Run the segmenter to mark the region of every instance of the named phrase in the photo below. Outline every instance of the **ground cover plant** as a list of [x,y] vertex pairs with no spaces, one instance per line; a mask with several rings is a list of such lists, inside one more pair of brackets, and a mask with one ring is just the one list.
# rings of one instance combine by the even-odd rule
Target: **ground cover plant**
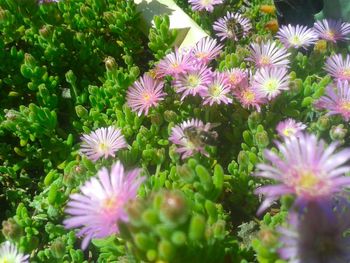
[[350,32],[350,23],[339,20],[326,19],[315,22],[313,27],[298,25],[277,25],[274,4],[268,0],[243,1],[239,0],[178,0],[174,1],[209,35],[185,49],[174,45],[177,34],[171,27],[168,15],[154,17],[154,25],[146,34],[142,30],[142,16],[133,1],[117,0],[21,0],[0,0],[0,201],[2,228],[0,239],[0,262],[274,262],[350,262],[349,215],[350,153],[348,131],[350,116],[350,59],[348,39]]

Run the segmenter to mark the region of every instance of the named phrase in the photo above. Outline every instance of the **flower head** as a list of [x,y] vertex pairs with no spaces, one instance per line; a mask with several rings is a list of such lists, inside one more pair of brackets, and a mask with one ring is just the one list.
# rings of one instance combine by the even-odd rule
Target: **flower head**
[[208,157],[208,154],[205,149],[206,144],[200,139],[202,138],[197,138],[198,132],[201,131],[208,132],[212,128],[210,123],[204,124],[201,120],[195,119],[184,121],[184,122],[172,128],[171,134],[169,140],[178,146],[176,151],[181,154],[183,160],[184,159],[193,155],[198,152]]
[[293,26],[289,24],[288,26],[285,25],[280,28],[277,34],[277,38],[284,44],[286,48],[291,48],[289,47],[298,48],[302,47],[305,49],[310,45],[315,43],[316,42],[318,38],[316,33],[315,33],[313,29],[307,28],[309,27],[299,25]]
[[122,164],[118,161],[112,168],[110,172],[104,167],[98,172],[97,177],[94,177],[85,183],[80,189],[81,193],[71,194],[70,199],[67,205],[65,212],[71,216],[63,221],[65,227],[69,229],[82,227],[77,236],[84,236],[81,248],[85,249],[92,238],[103,238],[118,233],[119,231],[117,223],[119,220],[128,221],[128,217],[124,208],[125,204],[129,201],[135,199],[138,188],[145,178],[137,178],[141,170],[137,169],[125,172]]
[[268,42],[260,44],[255,43],[251,44],[250,48],[251,56],[246,60],[253,62],[256,67],[260,68],[264,67],[268,68],[277,67],[288,67],[289,63],[290,63],[289,59],[290,53],[288,53],[287,49],[283,47],[278,47],[276,42],[272,42],[268,41]]
[[206,90],[202,94],[204,98],[203,104],[209,104],[210,106],[214,104],[220,104],[222,103],[227,104],[232,103],[232,99],[227,95],[229,95],[231,91],[230,86],[227,81],[224,74],[225,73],[215,72],[212,81],[208,86]]
[[328,115],[341,115],[345,121],[350,121],[350,87],[348,82],[341,82],[339,81],[336,87],[329,85],[326,90],[326,94],[319,99],[319,100],[315,102],[315,107],[319,109],[324,109],[328,110]]
[[293,119],[289,118],[285,120],[280,122],[279,122],[276,128],[276,129],[278,133],[281,137],[285,137],[298,136],[307,126],[304,124],[300,122],[297,122]]
[[182,95],[181,100],[190,95],[195,96],[195,95],[204,93],[207,88],[207,86],[211,83],[212,79],[212,73],[210,69],[203,65],[201,65],[195,69],[187,72],[187,73],[180,75],[178,78],[173,81],[173,85],[177,93],[182,93]]
[[350,23],[344,22],[340,20],[326,19],[322,19],[324,20],[318,21],[314,24],[314,29],[317,34],[318,34],[319,38],[324,39],[328,41],[336,43],[337,41],[348,40],[347,34],[348,36],[350,32]]
[[127,104],[133,111],[137,112],[139,116],[143,113],[147,115],[150,108],[158,105],[159,101],[163,100],[166,94],[163,92],[164,82],[155,80],[150,76],[148,74],[144,74],[140,79],[140,80],[135,82],[132,87],[129,87],[127,94]]
[[200,40],[200,41],[196,43],[195,47],[191,50],[191,54],[195,59],[198,63],[204,64],[208,64],[208,63],[219,55],[223,47],[222,45],[218,44],[217,45],[217,40],[210,37],[205,37]]
[[29,255],[23,255],[25,254],[19,252],[16,246],[8,241],[5,242],[0,245],[0,262],[3,263],[28,263],[29,261],[28,262]]
[[224,72],[225,77],[232,90],[233,90],[238,86],[241,84],[244,84],[241,82],[247,82],[248,80],[248,75],[246,71],[242,69],[238,68],[233,68],[229,70]]
[[341,54],[337,54],[327,58],[327,60],[325,64],[325,69],[335,80],[346,81],[350,81],[350,55],[348,54],[345,60]]
[[100,128],[90,133],[89,135],[85,134],[81,137],[82,141],[81,150],[80,148],[81,153],[86,155],[90,159],[93,161],[97,161],[101,157],[107,158],[110,156],[114,157],[116,152],[121,149],[128,147],[125,139],[121,132],[121,129],[113,127],[114,126],[110,126],[106,128]]
[[248,85],[243,87],[239,89],[235,93],[235,95],[239,102],[241,103],[242,107],[249,109],[250,108],[255,108],[259,113],[261,110],[261,105],[266,104],[267,100],[265,96],[264,96],[254,88],[253,87]]
[[155,72],[157,78],[161,78],[166,76],[168,75],[172,76],[176,78],[179,74],[183,74],[187,72],[188,70],[192,70],[194,66],[192,58],[190,53],[186,50],[182,49],[183,50],[176,49],[175,51],[168,54],[156,65]]
[[252,85],[257,91],[270,100],[274,98],[281,93],[282,90],[289,90],[289,76],[285,68],[273,68],[269,69],[261,68],[256,72],[254,76]]
[[223,0],[189,0],[188,2],[191,4],[192,8],[192,10],[196,11],[196,10],[200,11],[205,10],[209,12],[213,12],[214,8],[215,5],[222,4],[223,2]]
[[343,198],[338,202],[328,202],[332,210],[325,213],[325,209],[317,203],[311,203],[303,213],[291,212],[289,216],[289,228],[282,227],[278,229],[281,234],[280,241],[283,245],[278,251],[281,257],[289,262],[300,262],[315,263],[324,262],[341,263],[350,262],[350,237],[346,233],[350,227],[350,206],[348,201]]
[[301,134],[297,137],[294,136],[285,138],[285,144],[278,142],[276,144],[283,157],[281,159],[275,152],[268,150],[265,151],[265,158],[272,164],[260,164],[257,166],[258,170],[256,176],[272,179],[280,183],[276,185],[261,186],[255,193],[267,196],[257,212],[262,212],[281,196],[288,194],[293,194],[297,197],[296,204],[302,207],[309,202],[322,202],[330,197],[335,193],[339,192],[350,185],[350,177],[344,176],[345,173],[350,171],[350,167],[344,165],[350,158],[350,149],[345,149],[336,153],[337,143],[334,143],[326,147],[323,141],[318,141],[315,135]]
[[219,37],[220,37],[221,41],[227,38],[230,39],[237,41],[241,39],[241,38],[245,38],[252,27],[252,26],[249,20],[238,13],[227,12],[226,16],[222,17],[224,18],[219,18],[215,23],[214,21],[213,29],[219,33],[215,34]]

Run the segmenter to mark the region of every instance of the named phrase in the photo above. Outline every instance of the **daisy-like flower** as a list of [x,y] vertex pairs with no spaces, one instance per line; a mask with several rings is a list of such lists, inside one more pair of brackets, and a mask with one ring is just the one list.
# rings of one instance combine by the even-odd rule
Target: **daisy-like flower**
[[248,75],[246,71],[242,69],[238,68],[233,68],[229,70],[224,72],[227,82],[230,86],[232,90],[236,90],[234,89],[243,82],[247,82],[248,80]]
[[86,248],[92,238],[102,238],[119,233],[117,222],[120,220],[128,222],[128,217],[124,208],[126,203],[136,198],[137,191],[144,178],[137,178],[140,172],[140,168],[125,172],[122,164],[118,161],[112,168],[110,172],[104,167],[98,172],[97,176],[86,182],[80,189],[81,193],[77,193],[71,194],[70,199],[65,210],[71,217],[64,220],[65,227],[69,229],[76,228],[81,228],[77,235],[84,236],[82,244],[82,249]]
[[285,137],[298,136],[307,126],[304,124],[300,122],[297,122],[293,119],[289,118],[285,120],[280,122],[279,122],[276,128],[276,129],[278,133],[281,137]]
[[271,164],[257,164],[258,172],[254,175],[278,181],[280,184],[274,185],[262,186],[256,190],[256,194],[262,194],[266,196],[258,211],[259,214],[269,207],[269,206],[282,195],[293,194],[297,197],[296,202],[297,207],[302,207],[306,205],[310,202],[322,202],[350,185],[350,177],[343,175],[350,171],[350,167],[344,164],[350,159],[350,148],[345,149],[336,153],[337,143],[334,143],[326,147],[323,141],[318,141],[315,135],[301,134],[298,137],[294,136],[286,138],[284,143],[276,142],[277,146],[283,157],[279,157],[274,151],[266,150],[265,157]]
[[127,94],[127,102],[128,106],[133,110],[131,111],[137,112],[139,117],[143,112],[146,116],[148,113],[150,108],[157,106],[159,102],[163,100],[166,94],[163,92],[164,82],[162,81],[156,80],[147,74],[144,74],[142,78],[134,83],[132,87],[129,87]]
[[204,65],[200,66],[194,70],[192,70],[185,74],[181,75],[175,80],[173,81],[173,85],[177,93],[182,93],[182,95],[181,100],[190,95],[195,96],[195,95],[204,93],[210,83],[211,83],[212,79],[212,71]]
[[195,10],[200,11],[205,10],[209,12],[213,12],[214,8],[215,5],[222,4],[223,2],[223,0],[189,0],[188,2],[191,4],[192,10],[197,11]]
[[181,156],[182,160],[193,155],[196,153],[200,153],[208,157],[208,153],[205,149],[206,144],[202,142],[201,138],[197,138],[197,131],[201,131],[208,132],[212,128],[210,123],[204,124],[201,120],[195,119],[184,121],[184,122],[172,128],[171,134],[169,138],[170,141],[178,146],[176,150]]
[[128,145],[124,137],[121,132],[121,129],[113,127],[114,126],[110,126],[106,128],[100,128],[94,131],[89,134],[85,134],[81,137],[82,143],[81,147],[80,152],[85,155],[91,160],[95,162],[101,157],[106,158],[110,156],[115,157],[115,152],[121,149],[128,147]]
[[222,42],[225,38],[231,39],[237,41],[241,39],[241,38],[245,38],[250,30],[251,30],[252,26],[249,20],[238,13],[227,12],[226,16],[222,18],[220,18],[214,23],[213,28],[217,33],[216,35],[220,38]]
[[327,58],[325,65],[325,70],[336,80],[346,81],[350,81],[350,55],[348,54],[344,60],[343,56],[341,54],[337,54]]
[[265,96],[264,96],[251,86],[247,86],[240,89],[236,92],[235,93],[237,100],[241,103],[242,107],[247,108],[247,109],[254,108],[259,112],[261,111],[261,107],[262,105],[267,103],[267,100]]
[[266,43],[259,44],[255,43],[251,44],[250,49],[251,55],[246,60],[254,63],[256,67],[260,68],[264,67],[268,68],[277,67],[288,67],[290,62],[289,59],[290,53],[288,53],[287,49],[283,47],[279,47],[276,42],[267,41]]
[[257,71],[253,77],[253,81],[252,86],[256,89],[258,93],[260,93],[268,99],[270,100],[274,98],[281,93],[281,91],[289,89],[289,76],[287,70],[284,68],[272,68],[270,69],[262,68]]
[[0,245],[0,262],[3,263],[28,263],[29,261],[28,262],[29,255],[23,255],[25,254],[19,252],[16,246],[8,241],[5,242]]
[[221,44],[217,44],[217,40],[210,37],[205,37],[200,40],[200,41],[196,43],[195,47],[191,50],[191,54],[195,59],[198,63],[205,64],[207,64],[214,59],[219,55],[223,47]]
[[284,45],[287,48],[293,47],[294,48],[299,48],[303,47],[305,49],[310,45],[314,44],[318,39],[318,37],[316,33],[313,29],[307,28],[309,27],[299,25],[293,26],[289,24],[288,26],[285,25],[280,28],[277,34],[277,37]]
[[336,87],[329,85],[326,90],[326,94],[319,99],[315,103],[315,107],[319,109],[325,109],[328,111],[327,115],[341,115],[345,121],[350,121],[350,87],[348,82],[343,82],[339,81]]
[[322,19],[324,20],[318,21],[314,24],[314,29],[317,34],[318,34],[319,38],[335,43],[338,41],[347,40],[348,40],[348,36],[350,32],[350,23],[344,22],[340,20],[326,19]]
[[223,103],[226,104],[232,103],[232,99],[229,96],[231,92],[231,90],[230,86],[227,81],[224,73],[216,72],[213,75],[212,82],[210,83],[205,91],[203,91],[202,95],[204,98],[203,103],[204,105],[209,104],[210,106],[214,104],[219,104]]
[[283,227],[278,229],[281,234],[280,241],[283,245],[278,251],[281,257],[289,262],[310,263],[341,263],[350,262],[350,237],[347,233],[350,227],[350,206],[348,201],[343,198],[342,200],[332,203],[328,201],[331,208],[327,213],[325,209],[316,203],[309,204],[306,210],[302,213],[291,212],[289,216],[289,228]]
[[168,54],[156,65],[155,69],[155,73],[157,78],[161,78],[166,76],[169,75],[176,78],[179,74],[183,74],[190,70],[194,69],[193,59],[189,51],[188,51],[184,49],[178,50],[180,49],[176,49],[175,51]]

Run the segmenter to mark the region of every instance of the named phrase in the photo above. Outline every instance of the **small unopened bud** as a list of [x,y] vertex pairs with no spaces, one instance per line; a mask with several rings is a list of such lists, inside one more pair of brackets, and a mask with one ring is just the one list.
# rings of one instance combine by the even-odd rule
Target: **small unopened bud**
[[265,148],[269,143],[269,139],[268,135],[266,131],[260,131],[262,132],[257,132],[255,136],[257,144],[259,148]]
[[22,230],[21,226],[17,224],[15,220],[13,218],[9,218],[8,220],[2,222],[2,232],[4,236],[8,239],[16,240],[20,238],[22,234]]
[[181,167],[180,165],[176,167],[177,175],[178,173],[179,177],[187,182],[193,182],[194,179],[196,175],[194,171],[186,164],[183,164]]
[[59,238],[54,241],[53,242],[51,246],[51,250],[54,257],[59,259],[60,258],[62,259],[65,254],[66,244]]
[[114,58],[110,56],[109,56],[104,60],[107,71],[111,71],[116,69],[117,68],[117,64]]
[[275,19],[268,21],[265,25],[265,29],[266,29],[272,32],[272,33],[276,33],[279,29],[279,27],[278,23],[276,19]]
[[327,130],[330,128],[330,120],[328,116],[322,116],[318,119],[317,123],[317,127],[322,131]]
[[164,113],[164,119],[168,122],[175,122],[177,118],[177,114],[173,111],[169,110],[166,110]]
[[327,41],[325,40],[319,40],[315,43],[314,50],[320,53],[325,53],[327,50]]
[[188,212],[186,202],[183,196],[180,192],[165,192],[165,193],[162,198],[161,209],[161,218],[166,221],[170,220],[169,221],[180,224],[186,221]]
[[270,14],[275,14],[276,9],[274,5],[261,5],[260,7],[260,11],[263,13]]
[[347,133],[347,129],[346,128],[345,129],[343,124],[340,124],[336,126],[332,126],[331,130],[330,131],[330,136],[332,139],[333,140],[343,140],[345,137]]
[[49,37],[50,36],[51,36],[53,28],[51,25],[44,25],[39,31],[40,36],[44,38],[45,39]]

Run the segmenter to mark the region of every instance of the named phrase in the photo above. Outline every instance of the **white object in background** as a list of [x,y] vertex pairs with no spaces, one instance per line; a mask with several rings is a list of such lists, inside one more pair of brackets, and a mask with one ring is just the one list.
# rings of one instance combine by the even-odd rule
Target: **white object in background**
[[140,12],[145,23],[142,28],[145,33],[148,34],[149,28],[154,27],[154,23],[153,18],[156,14],[158,16],[166,14],[169,16],[170,24],[170,29],[176,29],[178,32],[174,45],[181,48],[188,48],[194,46],[198,41],[204,37],[209,35],[200,27],[172,0],[133,0],[137,5],[137,10]]

